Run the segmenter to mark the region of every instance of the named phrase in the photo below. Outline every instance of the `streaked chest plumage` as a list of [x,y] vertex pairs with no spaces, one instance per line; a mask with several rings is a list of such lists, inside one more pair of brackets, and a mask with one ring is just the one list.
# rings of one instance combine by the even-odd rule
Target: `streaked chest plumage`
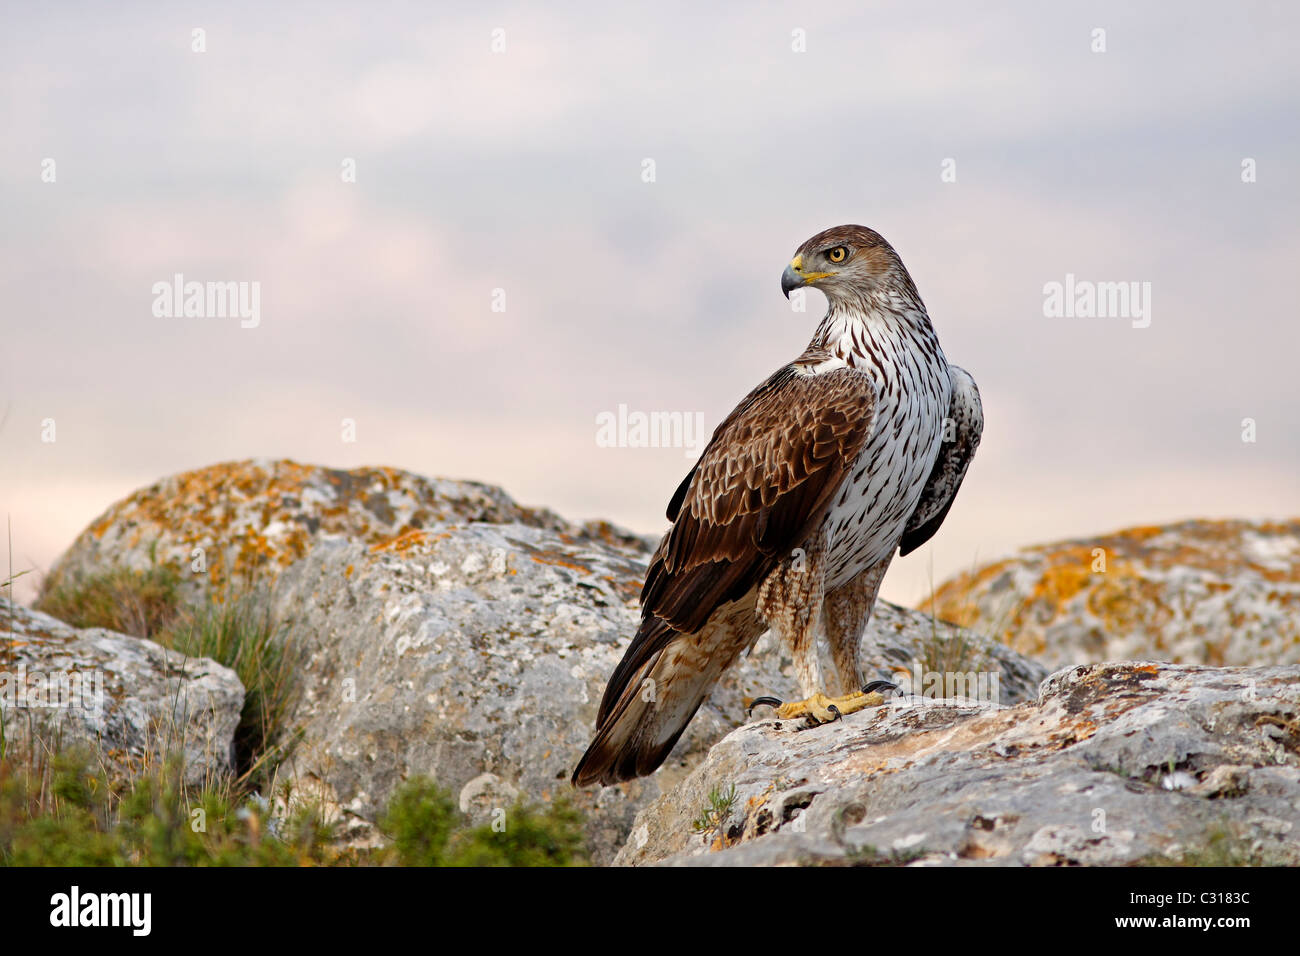
[[841,334],[831,348],[844,363],[871,375],[878,393],[872,433],[835,499],[827,518],[830,536],[825,585],[828,591],[837,588],[890,554],[896,548],[938,456],[951,397],[951,387],[946,360],[927,321],[920,330],[897,322],[871,322],[850,315],[843,322]]

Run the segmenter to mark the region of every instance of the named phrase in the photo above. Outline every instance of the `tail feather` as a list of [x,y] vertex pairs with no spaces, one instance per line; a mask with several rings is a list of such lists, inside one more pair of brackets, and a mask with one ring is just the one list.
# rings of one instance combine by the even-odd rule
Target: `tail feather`
[[653,773],[668,756],[716,681],[721,669],[693,654],[683,653],[689,644],[689,638],[671,629],[665,622],[647,617],[606,689],[601,705],[596,735],[571,777],[577,787],[594,784],[609,785]]

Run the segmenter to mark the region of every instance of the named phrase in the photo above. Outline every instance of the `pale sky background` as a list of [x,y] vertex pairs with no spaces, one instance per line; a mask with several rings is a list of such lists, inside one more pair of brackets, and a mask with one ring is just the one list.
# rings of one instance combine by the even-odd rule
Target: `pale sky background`
[[[380,465],[501,484],[519,501],[658,533],[665,504],[690,463],[680,449],[598,448],[595,416],[618,408],[703,412],[710,430],[750,388],[803,349],[825,306],[819,293],[797,315],[779,293],[779,274],[801,241],[827,226],[854,221],[878,228],[910,267],[950,360],[975,374],[986,410],[985,438],[953,511],[932,543],[890,569],[884,596],[911,603],[949,574],[1036,542],[1188,517],[1284,517],[1300,511],[1298,263],[1300,259],[1300,11],[1290,3],[939,3],[691,4],[656,1],[639,5],[417,4],[4,4],[0,56],[0,506],[12,522],[15,569],[45,567],[111,502],[165,475],[226,460],[268,455],[340,467]],[[261,326],[242,330],[237,319],[154,318],[152,286],[180,271],[189,279],[261,282]],[[1043,285],[1065,278],[1152,283],[1152,321],[1044,318]],[[357,443],[341,442],[342,418],[357,420]],[[1257,420],[1257,442],[1241,441],[1243,417]],[[192,29],[206,30],[206,53],[191,53]],[[44,418],[56,419],[57,442],[40,441]],[[1245,157],[1257,161],[1257,183],[1241,182]],[[506,312],[491,312],[493,288],[506,289]],[[55,159],[57,182],[41,182],[43,159]],[[944,159],[956,160],[957,182],[940,181]],[[346,157],[356,159],[357,182],[340,180]],[[1091,52],[1096,27],[1105,28],[1106,53]],[[806,53],[792,51],[793,30],[806,30]],[[491,52],[493,29],[505,30],[505,52]],[[641,181],[645,158],[656,161],[656,182]]]

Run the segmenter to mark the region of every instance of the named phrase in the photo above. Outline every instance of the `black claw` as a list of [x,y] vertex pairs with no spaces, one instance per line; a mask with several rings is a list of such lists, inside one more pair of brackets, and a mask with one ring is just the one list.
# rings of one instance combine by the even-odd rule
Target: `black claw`
[[828,709],[834,716],[831,722],[842,719],[843,715],[836,705],[832,704],[828,704]]
[[769,696],[765,696],[754,699],[749,706],[747,715],[751,716],[754,708],[761,705],[765,705],[773,707],[779,707],[784,703],[782,700]]
[[869,683],[862,688],[862,693],[867,694],[874,692],[884,692],[885,690],[896,691],[899,689],[897,685],[891,682],[883,680],[876,680]]

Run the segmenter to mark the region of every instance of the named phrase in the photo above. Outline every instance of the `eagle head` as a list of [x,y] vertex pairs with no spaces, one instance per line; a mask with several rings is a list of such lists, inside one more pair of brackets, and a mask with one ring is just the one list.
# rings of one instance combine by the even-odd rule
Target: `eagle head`
[[781,287],[787,299],[792,290],[806,286],[814,286],[822,290],[831,301],[848,295],[857,295],[901,282],[907,274],[898,255],[885,239],[872,229],[858,225],[842,225],[825,230],[802,244],[783,273]]

